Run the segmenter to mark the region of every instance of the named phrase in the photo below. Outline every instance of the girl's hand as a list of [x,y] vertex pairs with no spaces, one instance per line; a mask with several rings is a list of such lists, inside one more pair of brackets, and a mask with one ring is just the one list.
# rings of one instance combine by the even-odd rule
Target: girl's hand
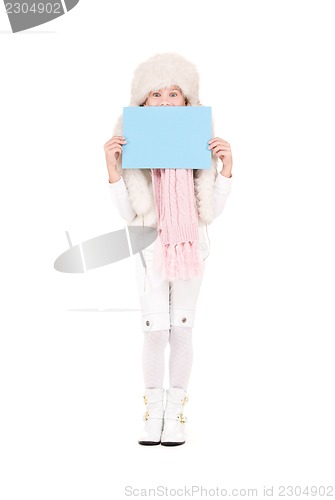
[[[212,153],[222,161],[223,167],[222,172],[229,177],[231,176],[232,164],[232,155],[230,145],[228,142],[218,137],[216,137],[208,141],[209,145],[208,149],[212,150]],[[227,175],[226,174],[231,174]]]
[[122,154],[122,145],[126,143],[124,136],[113,136],[104,146],[106,161],[109,177],[110,182],[114,182],[120,179],[120,177],[117,172],[116,166],[118,157]]

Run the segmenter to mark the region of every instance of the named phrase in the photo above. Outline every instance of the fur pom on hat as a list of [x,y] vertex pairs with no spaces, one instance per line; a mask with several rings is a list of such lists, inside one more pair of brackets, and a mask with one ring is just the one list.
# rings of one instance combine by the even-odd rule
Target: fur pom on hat
[[139,65],[134,73],[131,89],[131,99],[130,106],[138,106],[143,104],[151,91],[158,90],[176,85],[181,89],[184,95],[192,106],[199,105],[199,76],[196,67],[190,62],[178,54],[174,53],[165,53],[163,54],[157,54]]

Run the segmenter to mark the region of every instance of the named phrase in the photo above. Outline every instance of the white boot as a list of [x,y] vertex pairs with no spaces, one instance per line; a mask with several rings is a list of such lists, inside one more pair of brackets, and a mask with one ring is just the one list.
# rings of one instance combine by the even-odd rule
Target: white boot
[[153,388],[151,389],[145,389],[144,402],[146,405],[146,412],[144,416],[145,423],[143,431],[138,441],[142,445],[159,445],[161,441],[161,436],[163,424],[164,408],[164,388]]
[[185,424],[187,419],[183,414],[183,409],[188,399],[185,390],[180,388],[171,388],[167,390],[167,398],[164,416],[164,420],[163,431],[161,439],[161,445],[168,446],[173,446],[185,444]]

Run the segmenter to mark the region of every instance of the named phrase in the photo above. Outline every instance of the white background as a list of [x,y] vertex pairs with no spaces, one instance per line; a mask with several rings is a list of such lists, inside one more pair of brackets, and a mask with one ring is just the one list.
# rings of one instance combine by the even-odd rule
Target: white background
[[[280,486],[334,485],[334,212],[334,33],[331,1],[136,1],[80,1],[76,8],[53,22],[13,35],[3,8],[0,17],[1,89],[1,292],[1,412],[0,417],[1,499],[98,499],[123,498],[126,484],[134,488],[201,486],[209,488],[257,488],[260,497],[264,486]],[[65,231],[69,231],[73,244],[125,226],[110,199],[103,146],[112,136],[114,123],[130,99],[130,83],[134,67],[153,54],[167,51],[178,52],[196,64],[200,73],[200,102],[213,107],[217,134],[232,144],[234,185],[223,214],[210,227],[211,252],[198,305],[194,339],[194,360],[188,392],[186,445],[174,448],[138,446],[137,441],[144,413],[141,362],[142,334],[133,263],[131,259],[80,275],[58,273],[53,267],[54,259],[68,247]]]

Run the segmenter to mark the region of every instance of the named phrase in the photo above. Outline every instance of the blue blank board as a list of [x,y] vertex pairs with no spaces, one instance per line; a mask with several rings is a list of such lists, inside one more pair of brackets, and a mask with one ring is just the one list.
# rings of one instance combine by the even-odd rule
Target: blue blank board
[[173,106],[157,106],[137,107],[123,107],[123,135],[127,142],[122,148],[122,168],[127,169],[155,168],[160,169],[172,168],[199,169],[209,169],[211,165],[211,152],[208,148],[208,142],[212,137],[212,126],[211,107]]

